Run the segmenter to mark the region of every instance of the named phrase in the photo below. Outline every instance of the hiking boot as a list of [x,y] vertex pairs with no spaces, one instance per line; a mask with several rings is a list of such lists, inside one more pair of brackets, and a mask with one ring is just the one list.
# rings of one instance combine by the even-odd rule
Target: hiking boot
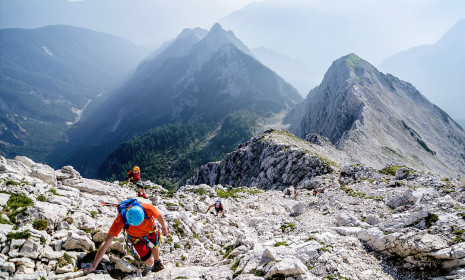
[[152,272],[156,272],[160,271],[164,269],[164,266],[160,260],[156,260],[158,261],[155,261],[152,267],[152,271],[151,269]]
[[142,273],[142,277],[143,275],[144,277],[149,275],[149,273],[150,275],[153,269],[153,267],[147,266]]

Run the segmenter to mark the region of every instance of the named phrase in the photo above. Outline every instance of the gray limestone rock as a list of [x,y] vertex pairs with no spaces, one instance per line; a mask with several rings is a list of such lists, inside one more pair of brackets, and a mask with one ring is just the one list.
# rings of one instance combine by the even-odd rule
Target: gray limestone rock
[[285,276],[297,276],[303,274],[304,274],[308,271],[306,266],[298,259],[294,257],[290,258],[285,258],[279,262],[271,262],[265,267],[265,271],[267,271],[266,275],[263,277],[268,278],[270,278],[277,274],[281,274]]
[[[393,162],[401,162],[417,169],[438,172],[450,176],[465,175],[465,158],[463,152],[465,148],[465,133],[445,112],[430,102],[410,84],[389,74],[383,74],[370,64],[354,54],[349,54],[333,62],[320,85],[311,90],[304,102],[294,107],[285,118],[285,122],[290,125],[290,131],[303,139],[307,134],[318,134],[328,138],[334,145],[345,151],[355,160],[378,169]],[[423,117],[428,114],[428,121]]]
[[336,217],[336,225],[339,226],[349,226],[356,227],[360,225],[360,223],[358,219],[353,215],[348,213],[339,213]]
[[245,144],[239,146],[234,152],[227,154],[225,158],[220,162],[209,163],[203,166],[200,170],[193,178],[189,180],[189,184],[200,184],[204,183],[212,186],[218,184],[237,186],[245,186],[269,189],[273,186],[295,186],[318,175],[330,173],[333,169],[328,161],[312,153],[309,145],[296,138],[288,137],[287,132],[275,131],[271,131],[266,134],[251,139]]
[[386,205],[394,209],[400,206],[409,205],[413,204],[416,202],[416,198],[413,196],[412,191],[411,189],[407,189],[402,195],[398,195],[390,198],[386,201]]
[[69,233],[62,246],[64,249],[69,250],[78,250],[87,251],[95,249],[95,245],[87,236],[79,234],[80,233],[74,232],[69,232]]
[[40,241],[35,239],[31,237],[26,240],[22,246],[20,251],[19,252],[19,257],[25,257],[33,259],[35,259],[39,256],[40,252]]

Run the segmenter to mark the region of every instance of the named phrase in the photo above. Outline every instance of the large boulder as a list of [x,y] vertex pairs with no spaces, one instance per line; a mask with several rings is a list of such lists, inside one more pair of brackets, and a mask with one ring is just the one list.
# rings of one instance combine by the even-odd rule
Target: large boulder
[[115,269],[119,270],[126,273],[130,273],[136,271],[137,268],[133,265],[123,260],[117,260],[115,264]]
[[402,195],[393,196],[386,201],[386,205],[393,209],[394,209],[400,206],[411,205],[415,203],[417,199],[417,198],[413,196],[413,193],[411,189],[407,189]]
[[47,165],[41,164],[35,164],[31,169],[29,176],[37,178],[51,185],[56,186],[57,186],[57,181],[55,171],[54,169]]
[[265,268],[266,273],[265,278],[268,279],[272,278],[275,274],[281,274],[285,276],[294,276],[304,274],[308,271],[306,266],[297,258],[293,257],[289,257],[282,260],[278,262],[270,262]]
[[360,223],[359,221],[353,214],[349,213],[340,213],[336,215],[336,225],[339,226],[344,226],[355,227],[360,225]]
[[81,178],[82,179],[73,178],[71,179],[66,179],[62,181],[63,186],[68,186],[79,190],[83,192],[86,192],[95,195],[112,195],[116,193],[116,190],[114,189],[106,183],[102,181],[93,180]]
[[2,206],[6,205],[6,204],[10,197],[10,194],[2,193],[0,193],[0,206]]
[[28,207],[26,211],[28,220],[32,221],[36,219],[46,219],[52,223],[56,223],[62,220],[66,217],[68,212],[68,208],[64,206],[56,204],[45,202],[36,201],[34,206]]
[[42,250],[42,252],[40,257],[42,258],[46,258],[50,260],[57,259],[61,258],[64,254],[64,251],[54,251],[51,247],[47,246]]
[[85,230],[89,230],[94,229],[96,225],[96,220],[91,217],[90,216],[83,213],[77,213],[72,215],[73,221],[74,221],[74,225],[79,229]]
[[28,176],[31,170],[28,166],[21,162],[14,160],[7,159],[2,156],[0,156],[0,173],[11,173],[19,175],[22,177]]
[[40,252],[40,246],[41,248],[39,241],[31,237],[26,240],[26,241],[22,246],[21,250],[19,252],[19,256],[22,257],[26,257],[28,258],[35,259],[39,256]]
[[301,202],[300,202],[296,204],[292,207],[292,211],[294,215],[299,215],[303,214],[306,210],[307,208],[305,204]]
[[65,166],[61,168],[63,169],[57,170],[57,179],[61,180],[68,179],[76,178],[77,179],[81,179],[82,177],[79,172],[75,170],[72,166]]
[[402,180],[407,178],[410,173],[410,171],[409,169],[405,167],[402,167],[398,169],[397,170],[395,174],[396,181],[397,180]]
[[16,268],[15,264],[12,262],[4,262],[1,266],[1,268],[5,271],[7,271],[12,274],[13,273],[15,272]]
[[90,238],[85,235],[80,234],[76,232],[69,232],[68,236],[67,237],[63,243],[62,247],[67,250],[71,250],[86,251],[93,250],[95,249],[95,245]]

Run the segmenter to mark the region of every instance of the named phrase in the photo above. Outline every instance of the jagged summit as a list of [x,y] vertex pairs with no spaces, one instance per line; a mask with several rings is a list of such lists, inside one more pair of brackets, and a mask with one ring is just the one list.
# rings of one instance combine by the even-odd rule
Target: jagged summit
[[215,23],[208,33],[199,44],[198,49],[202,49],[205,51],[214,52],[220,49],[226,45],[231,44],[249,56],[253,56],[251,52],[247,46],[243,42],[238,39],[232,31],[223,29],[221,25],[217,23]]
[[310,133],[316,133],[326,137],[339,148],[345,150],[356,159],[364,163],[378,168],[390,162],[401,162],[426,170],[432,170],[452,175],[465,174],[465,133],[446,113],[430,102],[410,84],[391,75],[382,73],[369,63],[354,54],[350,54],[335,61],[328,70],[321,84],[310,92],[305,101],[286,116],[286,121],[291,124],[290,131],[303,138]]
[[203,29],[199,27],[195,27],[197,28],[184,28],[181,32],[176,38],[176,40],[179,39],[185,38],[185,37],[193,35],[197,37],[200,40],[204,38],[208,33],[208,30]]

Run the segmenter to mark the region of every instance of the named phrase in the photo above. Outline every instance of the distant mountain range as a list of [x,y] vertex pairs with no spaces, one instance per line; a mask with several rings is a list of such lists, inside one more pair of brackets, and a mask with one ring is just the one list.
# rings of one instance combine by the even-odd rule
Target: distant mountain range
[[430,100],[450,114],[455,119],[460,120],[465,120],[465,28],[465,19],[456,24],[444,35],[435,44],[416,47],[394,55],[381,62],[380,69],[386,72],[391,73],[401,78],[410,82],[423,94]]
[[0,154],[11,157],[17,154],[25,154],[35,160],[44,161],[46,156],[61,138],[64,130],[79,118],[82,111],[91,101],[103,96],[107,91],[118,84],[139,62],[147,54],[147,50],[121,38],[85,29],[61,25],[32,29],[0,29]]
[[370,64],[354,54],[350,54],[335,61],[328,70],[322,83],[311,91],[303,103],[297,106],[287,115],[286,120],[290,125],[290,131],[303,138],[308,134],[315,133],[326,137],[335,145],[357,161],[379,169],[390,163],[406,165],[423,170],[451,176],[465,175],[465,132],[442,110],[430,102],[410,84],[389,74],[385,75]]
[[[314,133],[327,137],[346,158],[377,168],[393,163],[452,176],[465,173],[465,134],[462,128],[443,111],[423,97],[412,85],[389,74],[385,75],[353,53],[336,60],[328,70],[321,84],[312,90],[304,101],[295,88],[270,69],[289,69],[284,75],[298,79],[303,77],[288,74],[306,66],[266,48],[250,49],[231,32],[216,23],[209,31],[199,28],[183,30],[178,37],[151,53],[120,38],[83,29],[66,26],[54,26],[31,30],[13,29],[1,30],[0,103],[0,153],[9,156],[21,154],[39,160],[46,158],[47,163],[54,166],[73,165],[85,176],[124,181],[126,170],[135,165],[141,166],[143,177],[173,189],[195,173],[202,164],[220,159],[266,127],[275,127],[286,113],[285,121],[291,132],[302,138]],[[459,33],[455,32],[439,41],[449,51]]]
[[[176,137],[188,131],[192,134],[197,126],[204,133],[177,145],[180,149],[193,144],[201,155],[188,154],[193,150],[184,151],[185,160],[204,161],[219,155],[219,151],[228,152],[234,149],[237,144],[248,139],[253,125],[260,118],[265,118],[290,108],[303,99],[294,88],[273,72],[255,59],[249,49],[230,31],[224,30],[219,24],[215,24],[209,32],[198,29],[186,29],[172,42],[153,54],[140,65],[131,79],[111,94],[112,97],[70,129],[67,134],[70,141],[58,149],[53,158],[57,164],[69,163],[88,176],[98,176],[104,178],[121,175],[121,171],[138,162],[147,170],[149,165],[162,165],[156,158],[167,145],[157,145],[172,137],[174,146]],[[164,177],[173,177],[172,165],[168,164]],[[140,153],[153,155],[152,160],[136,156]],[[124,141],[128,141],[136,135],[135,142],[126,142],[122,148],[118,148]],[[244,134],[234,132],[242,125]],[[153,143],[146,145],[139,145],[142,143]],[[216,146],[216,151],[210,148]]]
[[265,47],[260,47],[251,49],[252,53],[259,61],[282,77],[296,88],[302,96],[306,96],[309,90],[308,85],[308,78],[307,74],[309,70],[308,66],[304,63],[290,58],[277,52]]

